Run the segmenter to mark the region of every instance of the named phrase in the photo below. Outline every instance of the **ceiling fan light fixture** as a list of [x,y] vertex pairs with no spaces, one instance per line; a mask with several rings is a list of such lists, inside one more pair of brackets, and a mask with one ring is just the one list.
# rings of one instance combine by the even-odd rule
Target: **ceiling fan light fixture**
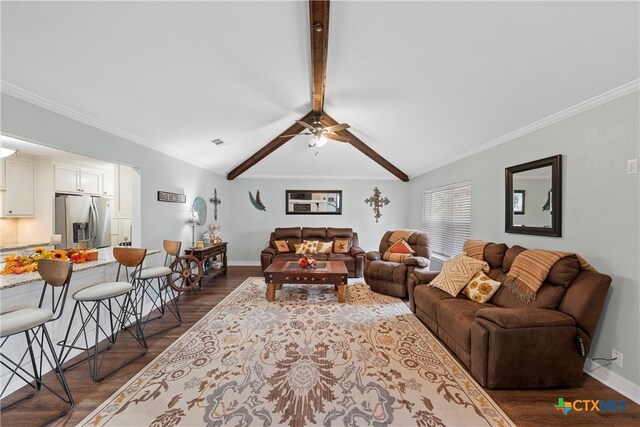
[[321,147],[325,145],[328,141],[327,137],[321,136],[317,138],[317,144],[316,142],[317,147]]

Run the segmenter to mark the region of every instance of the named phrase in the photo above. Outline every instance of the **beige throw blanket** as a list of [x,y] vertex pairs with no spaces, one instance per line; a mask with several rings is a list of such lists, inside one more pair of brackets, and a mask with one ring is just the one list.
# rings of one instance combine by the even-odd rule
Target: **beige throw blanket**
[[479,260],[484,261],[484,248],[491,242],[480,240],[467,240],[463,246],[463,250],[466,254],[468,256]]
[[386,261],[392,262],[401,263],[405,260],[412,257],[412,255],[410,254],[392,253],[388,251],[383,254],[383,260]]
[[406,240],[407,242],[412,234],[417,233],[420,231],[414,230],[405,229],[401,229],[399,230],[395,230],[391,235],[389,238],[389,243],[393,244],[402,239]]
[[565,257],[574,255],[578,258],[581,270],[597,271],[596,269],[580,256],[574,253],[542,250],[525,250],[516,257],[509,272],[506,277],[503,284],[520,299],[528,304],[535,300],[536,293],[548,275],[550,270],[556,262]]

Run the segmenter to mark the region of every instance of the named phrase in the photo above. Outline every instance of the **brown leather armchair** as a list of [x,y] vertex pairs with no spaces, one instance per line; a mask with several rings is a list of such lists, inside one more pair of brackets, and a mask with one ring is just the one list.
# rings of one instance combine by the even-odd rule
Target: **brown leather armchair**
[[430,241],[427,234],[416,230],[406,241],[416,253],[411,257],[401,262],[383,261],[383,255],[394,242],[390,242],[390,238],[394,231],[388,231],[383,235],[379,247],[379,251],[373,251],[366,253],[365,259],[364,274],[365,282],[369,285],[372,290],[385,294],[403,298],[407,298],[407,283],[409,278],[414,271],[426,272],[429,268],[431,252],[430,245]]

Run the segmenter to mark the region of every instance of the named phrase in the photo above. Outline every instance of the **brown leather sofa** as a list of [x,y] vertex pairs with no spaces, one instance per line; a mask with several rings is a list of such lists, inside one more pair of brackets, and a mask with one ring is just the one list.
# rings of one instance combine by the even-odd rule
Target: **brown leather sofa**
[[[261,264],[264,271],[274,260],[298,260],[300,255],[295,254],[294,244],[300,243],[304,240],[317,240],[323,242],[331,242],[337,238],[347,238],[351,239],[351,246],[348,253],[344,254],[331,253],[329,254],[315,254],[313,257],[319,261],[326,260],[339,260],[344,262],[349,273],[348,277],[362,277],[363,271],[365,251],[359,247],[359,242],[357,233],[350,228],[331,228],[291,227],[287,228],[277,228],[270,234],[270,245],[261,251]],[[278,254],[273,243],[276,240],[284,240],[288,242],[291,252]]]
[[402,298],[407,298],[407,281],[414,270],[428,271],[431,253],[430,242],[427,234],[422,232],[415,232],[408,238],[407,242],[416,253],[411,257],[402,262],[394,262],[382,260],[383,255],[393,243],[389,240],[394,231],[387,231],[383,236],[380,242],[379,251],[366,252],[365,260],[364,277],[366,282],[372,290],[381,293]]
[[[580,270],[577,258],[567,256],[553,266],[530,306],[521,301],[505,286],[501,286],[489,301],[484,304],[469,300],[461,293],[455,298],[441,290],[427,285],[439,273],[415,271],[409,281],[410,308],[422,322],[426,324],[462,362],[481,385],[490,388],[528,388],[580,385],[585,359],[579,350],[578,337],[583,339],[585,354],[588,354],[592,338],[602,310],[611,281],[609,276],[595,272]],[[484,250],[484,257],[491,269],[488,274],[492,279],[502,282],[517,255],[525,249],[519,246],[508,247],[504,244],[488,244]]]

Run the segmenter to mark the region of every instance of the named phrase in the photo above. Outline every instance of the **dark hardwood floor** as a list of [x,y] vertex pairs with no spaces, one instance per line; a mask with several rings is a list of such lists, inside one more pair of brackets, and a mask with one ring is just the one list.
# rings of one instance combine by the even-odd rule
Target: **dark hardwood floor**
[[[578,388],[531,390],[487,390],[488,394],[494,399],[508,416],[519,426],[562,425],[640,425],[640,406],[586,375],[583,385]],[[149,339],[148,354],[98,384],[92,381],[86,363],[67,371],[66,376],[75,400],[75,408],[71,413],[53,425],[60,426],[74,426],[117,390],[223,299],[248,277],[261,275],[260,267],[230,267],[227,275],[217,277],[207,284],[204,291],[192,294],[182,294],[179,303],[183,321],[181,326]],[[1,426],[34,426],[59,412],[64,406],[48,391],[41,391],[39,396],[3,413],[0,419]],[[565,417],[553,407],[561,396],[567,401],[586,399],[623,400],[627,401],[627,410],[623,412],[580,412],[572,411]],[[133,357],[140,348],[130,336],[124,336],[108,354],[111,361],[118,361],[119,357]],[[163,319],[149,324],[148,333],[169,323]],[[20,395],[21,390],[0,402],[4,404]],[[49,373],[44,379],[50,383],[53,379]]]

